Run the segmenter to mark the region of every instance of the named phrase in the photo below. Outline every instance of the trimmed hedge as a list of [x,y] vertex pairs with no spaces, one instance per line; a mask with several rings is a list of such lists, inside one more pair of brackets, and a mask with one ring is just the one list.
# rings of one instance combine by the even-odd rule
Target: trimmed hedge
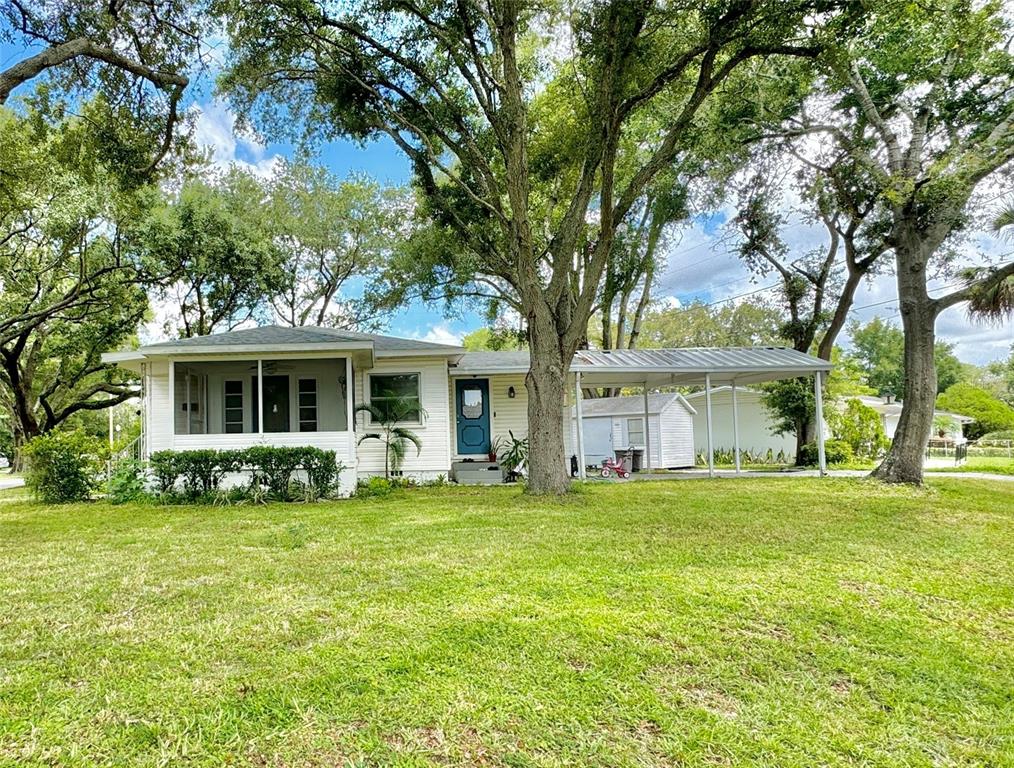
[[259,497],[264,489],[273,499],[290,500],[293,496],[293,475],[301,469],[305,474],[306,482],[297,494],[310,501],[330,496],[335,492],[342,467],[335,452],[313,447],[285,447],[255,446],[240,450],[224,450],[206,449],[183,451],[159,451],[151,455],[150,464],[158,492],[164,496],[175,494],[181,479],[184,498],[195,499],[215,493],[226,474],[250,470],[252,487]]

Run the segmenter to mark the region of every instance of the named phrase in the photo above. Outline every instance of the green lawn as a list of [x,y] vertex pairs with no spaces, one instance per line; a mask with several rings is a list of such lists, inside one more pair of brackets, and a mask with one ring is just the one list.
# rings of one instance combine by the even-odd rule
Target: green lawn
[[969,456],[963,464],[957,466],[929,468],[925,471],[975,472],[1014,475],[1014,460],[1003,457]]
[[859,479],[756,479],[599,484],[556,503],[522,498],[516,489],[430,489],[385,499],[316,505],[209,508],[40,507],[6,494],[0,501],[0,765],[496,766],[891,765],[903,766],[1014,766],[1014,484],[936,479],[926,491],[883,487]]

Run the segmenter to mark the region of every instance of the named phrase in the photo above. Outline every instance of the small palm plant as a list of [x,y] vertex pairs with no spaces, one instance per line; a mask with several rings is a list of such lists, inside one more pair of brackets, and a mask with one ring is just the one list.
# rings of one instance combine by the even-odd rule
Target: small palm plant
[[409,443],[417,448],[417,456],[421,452],[422,440],[417,434],[403,424],[410,421],[416,421],[422,414],[421,408],[416,398],[408,398],[391,393],[384,395],[384,408],[368,403],[359,404],[355,411],[369,413],[371,425],[375,430],[366,432],[359,437],[357,444],[361,444],[367,440],[377,440],[385,444],[385,478],[389,480],[392,473],[397,472],[403,463]]

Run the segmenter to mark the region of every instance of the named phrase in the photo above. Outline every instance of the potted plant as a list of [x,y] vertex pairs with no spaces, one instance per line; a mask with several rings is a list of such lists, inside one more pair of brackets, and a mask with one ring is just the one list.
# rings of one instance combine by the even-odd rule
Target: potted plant
[[491,439],[487,457],[489,462],[496,462],[498,459],[498,453],[504,444],[504,440],[500,435]]
[[501,454],[500,463],[505,472],[505,482],[514,482],[523,475],[523,470],[527,463],[529,447],[527,438],[519,439],[514,437],[513,433],[509,429],[509,438],[504,449]]

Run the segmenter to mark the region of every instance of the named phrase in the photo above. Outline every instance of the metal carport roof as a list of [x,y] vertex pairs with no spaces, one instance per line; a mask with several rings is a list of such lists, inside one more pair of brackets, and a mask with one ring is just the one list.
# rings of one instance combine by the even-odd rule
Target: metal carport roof
[[[788,348],[778,347],[731,347],[723,348],[638,349],[630,350],[579,350],[574,357],[570,371],[581,374],[583,386],[640,386],[646,384],[650,387],[703,385],[709,373],[713,387],[733,383],[744,385],[766,381],[812,375],[818,371],[827,372],[832,368],[829,362]],[[529,365],[528,352],[470,352],[462,355],[451,368],[451,375],[476,375],[506,373],[527,373]]]
[[646,384],[653,387],[677,385],[684,386],[703,385],[708,374],[712,387],[734,383],[742,385],[780,379],[808,376],[832,369],[829,362],[789,348],[779,347],[730,347],[726,348],[702,348],[623,350],[579,350],[573,359],[572,370],[581,373],[583,386],[628,385]]

